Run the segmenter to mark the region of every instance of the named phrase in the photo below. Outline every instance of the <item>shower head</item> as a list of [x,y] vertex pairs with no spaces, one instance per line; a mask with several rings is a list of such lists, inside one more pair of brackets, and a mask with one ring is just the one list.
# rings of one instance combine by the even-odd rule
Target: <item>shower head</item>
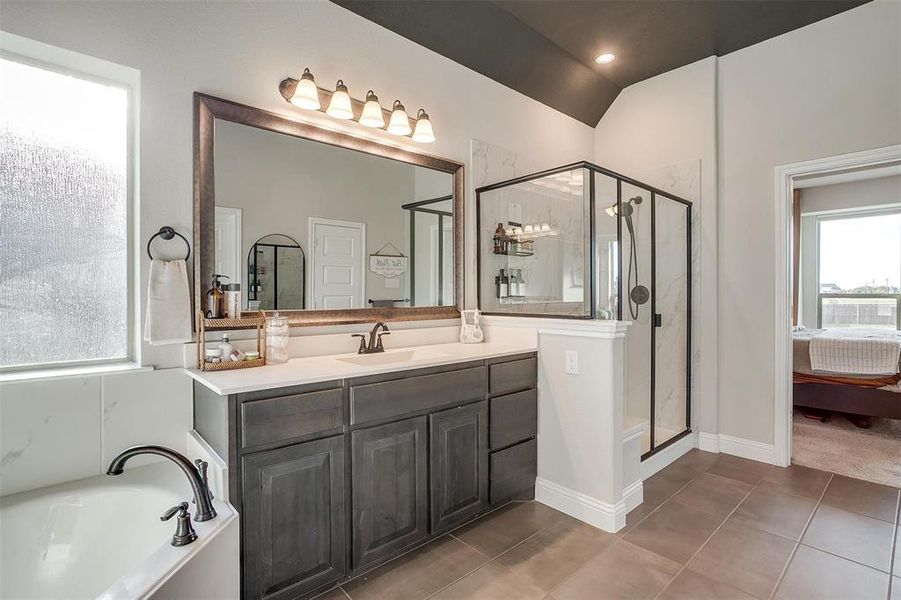
[[[623,217],[630,218],[634,211],[633,204],[636,205],[641,204],[642,200],[642,196],[635,196],[622,203],[621,211]],[[616,217],[618,213],[618,203],[614,203],[614,204],[606,208],[605,211],[610,217]]]

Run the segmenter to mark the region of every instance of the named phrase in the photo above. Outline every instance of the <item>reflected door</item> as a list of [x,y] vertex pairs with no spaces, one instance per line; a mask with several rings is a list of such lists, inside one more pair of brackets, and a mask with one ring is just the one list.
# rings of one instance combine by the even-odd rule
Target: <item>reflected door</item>
[[318,220],[311,217],[310,226],[313,245],[311,264],[312,268],[311,294],[314,309],[348,309],[365,307],[364,292],[365,224],[358,223]]

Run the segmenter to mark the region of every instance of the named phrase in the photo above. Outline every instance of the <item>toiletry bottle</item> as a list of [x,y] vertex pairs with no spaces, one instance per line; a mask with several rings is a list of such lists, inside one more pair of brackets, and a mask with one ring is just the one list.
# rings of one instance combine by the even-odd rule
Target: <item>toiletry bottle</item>
[[240,318],[241,308],[241,287],[240,283],[229,283],[222,286],[224,292],[226,309],[226,314],[229,319],[235,319]]
[[511,272],[510,282],[511,290],[510,295],[516,297],[521,296],[520,287],[519,271],[520,270],[516,269]]
[[505,235],[504,229],[502,223],[498,223],[498,226],[495,232],[493,239],[493,245],[494,243],[493,252],[496,254],[503,254],[504,250],[503,246],[503,242]]
[[233,345],[230,343],[229,334],[222,334],[222,340],[219,346],[220,350],[220,355],[223,361],[228,361],[234,349]]
[[500,269],[500,296],[501,300],[507,299],[509,295],[509,279],[505,273],[504,269]]
[[214,274],[212,280],[211,288],[207,291],[206,298],[206,305],[207,309],[206,314],[207,318],[223,318],[225,315],[225,298],[224,293],[221,288],[220,278],[228,278],[228,276],[218,274]]
[[496,298],[499,300],[501,299],[501,291],[500,276],[496,276],[495,279]]
[[522,274],[522,270],[518,268],[517,272],[518,286],[518,294],[521,298],[526,296],[526,283]]

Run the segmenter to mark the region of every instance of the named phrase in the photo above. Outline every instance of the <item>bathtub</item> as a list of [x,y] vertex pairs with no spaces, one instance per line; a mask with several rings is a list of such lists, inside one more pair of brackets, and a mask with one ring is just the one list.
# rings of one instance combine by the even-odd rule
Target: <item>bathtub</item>
[[175,465],[167,462],[126,468],[125,474],[115,477],[103,475],[4,497],[0,505],[0,598],[16,599],[101,598],[105,599],[185,597],[198,598],[237,597],[238,534],[236,513],[229,504],[214,499],[217,517],[211,521],[194,524],[199,540],[177,549],[169,544],[177,521],[160,522],[160,516],[166,509],[193,498],[187,478]]

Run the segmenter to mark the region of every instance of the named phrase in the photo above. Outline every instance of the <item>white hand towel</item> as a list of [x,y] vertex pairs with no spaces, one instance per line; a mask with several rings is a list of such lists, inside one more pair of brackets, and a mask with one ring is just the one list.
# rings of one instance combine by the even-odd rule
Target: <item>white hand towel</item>
[[154,258],[151,263],[147,295],[147,303],[145,316],[144,339],[152,345],[174,344],[192,341],[191,308],[190,294],[185,260],[176,260],[168,261]]

